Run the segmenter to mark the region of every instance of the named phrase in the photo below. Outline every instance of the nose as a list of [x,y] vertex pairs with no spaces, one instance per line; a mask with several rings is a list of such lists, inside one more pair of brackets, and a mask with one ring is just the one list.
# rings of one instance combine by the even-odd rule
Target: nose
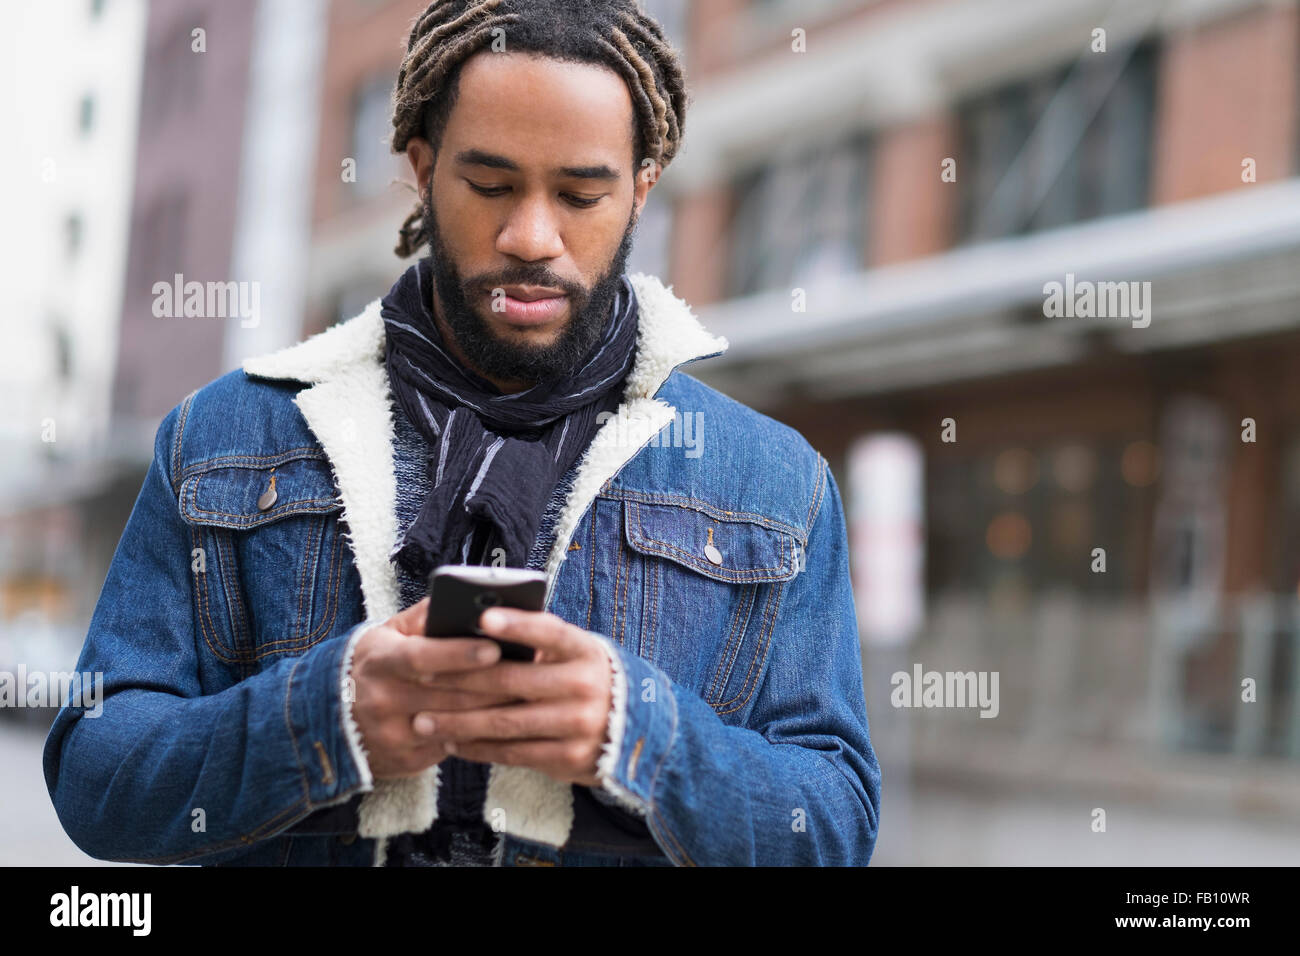
[[504,227],[498,235],[496,246],[498,252],[529,262],[539,260],[559,258],[563,253],[564,246],[555,217],[545,197],[526,197],[514,206]]

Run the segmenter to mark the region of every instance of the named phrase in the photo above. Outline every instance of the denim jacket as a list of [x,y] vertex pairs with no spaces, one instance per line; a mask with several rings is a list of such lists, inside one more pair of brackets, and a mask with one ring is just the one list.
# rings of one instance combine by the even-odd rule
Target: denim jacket
[[[104,675],[99,714],[68,705],[57,716],[43,751],[46,782],[62,825],[78,846],[96,858],[162,864],[379,865],[393,836],[426,831],[437,815],[438,766],[416,777],[374,780],[350,707],[351,650],[365,629],[399,611],[397,574],[388,559],[396,534],[392,402],[383,361],[383,324],[377,299],[359,315],[295,345],[251,360],[186,397],[160,424],[148,473],[114,555],[76,670]],[[882,773],[870,743],[842,501],[827,462],[798,433],[683,374],[682,364],[721,354],[728,342],[706,331],[688,307],[656,278],[632,275],[640,313],[637,355],[617,414],[604,422],[580,463],[555,527],[548,560],[546,609],[598,636],[610,659],[613,701],[594,795],[643,828],[657,853],[579,838],[577,788],[525,767],[491,765],[483,817],[499,835],[495,860],[502,865],[866,865],[877,837]]]

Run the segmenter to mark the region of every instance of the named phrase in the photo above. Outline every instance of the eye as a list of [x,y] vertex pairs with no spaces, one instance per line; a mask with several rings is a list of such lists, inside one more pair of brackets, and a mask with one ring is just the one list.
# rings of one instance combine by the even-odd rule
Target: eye
[[509,191],[509,187],[502,186],[494,187],[489,187],[481,186],[471,181],[466,180],[467,184],[476,192],[487,197],[498,197]]
[[577,196],[570,194],[563,194],[564,198],[573,205],[579,208],[590,208],[596,205],[604,197],[600,196],[592,198],[586,198]]

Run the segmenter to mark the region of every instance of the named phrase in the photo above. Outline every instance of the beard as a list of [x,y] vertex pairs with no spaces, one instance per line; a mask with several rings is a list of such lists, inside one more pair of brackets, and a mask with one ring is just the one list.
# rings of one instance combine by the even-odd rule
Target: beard
[[[563,280],[541,263],[523,263],[501,271],[465,278],[460,275],[445,244],[434,213],[431,182],[423,198],[424,212],[423,221],[431,252],[431,268],[442,310],[440,316],[453,333],[455,342],[473,368],[483,377],[537,384],[559,382],[575,372],[600,339],[620,285],[637,224],[635,206],[617,251],[604,273],[589,290],[579,284]],[[564,290],[570,305],[570,319],[556,340],[548,345],[531,345],[500,339],[470,303],[481,291],[513,284],[535,285]],[[430,301],[431,312],[437,307]]]

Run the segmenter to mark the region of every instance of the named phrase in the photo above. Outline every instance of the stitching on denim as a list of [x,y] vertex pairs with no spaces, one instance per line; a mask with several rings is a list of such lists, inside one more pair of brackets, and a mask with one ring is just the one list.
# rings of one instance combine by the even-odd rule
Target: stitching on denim
[[[748,616],[744,606],[752,600],[749,593],[756,589],[757,585],[747,585],[731,614],[725,640],[713,677],[709,684],[708,694],[706,700],[712,705],[717,703],[725,689],[724,672],[730,673],[729,660],[743,642],[743,627],[741,625],[742,616],[747,626]],[[742,636],[738,641],[738,633]]]
[[[653,542],[653,544],[664,544],[667,550],[655,547],[647,540],[639,543],[633,547],[643,553],[657,555],[674,561],[709,578],[727,583],[740,584],[783,580],[794,575],[780,565],[768,568],[737,570],[726,569],[720,572],[716,566],[706,563],[698,562],[690,553],[663,542]],[[768,572],[779,572],[781,576],[773,576]]]
[[207,578],[212,571],[207,567],[206,550],[200,540],[198,529],[191,527],[191,543],[205,552],[205,569],[200,576],[201,583],[196,583],[195,594],[198,604],[198,615],[200,630],[209,649],[218,659],[227,664],[239,664],[239,657],[233,657],[217,637],[215,624],[211,617],[211,606]]
[[[333,541],[326,587],[325,608],[322,614],[328,613],[328,617],[322,617],[321,623],[307,634],[307,642],[304,649],[315,645],[330,630],[337,615],[338,605],[338,597],[342,576],[342,565],[339,559],[341,548],[341,536],[336,532]],[[320,541],[317,551],[317,567],[319,567],[319,557],[325,550],[323,544],[325,527],[322,521]],[[313,589],[317,575],[313,573],[312,580]],[[314,593],[311,613],[315,613]]]
[[697,866],[684,849],[680,841],[672,832],[668,827],[661,814],[652,806],[651,811],[659,825],[660,829],[664,836],[673,846],[676,851],[681,857],[686,865],[694,867]]
[[310,619],[308,617],[308,625],[303,625],[303,599],[308,587],[308,567],[312,564],[311,557],[314,553],[319,560],[319,551],[315,546],[316,522],[309,522],[307,530],[307,541],[298,576],[298,590],[297,613],[292,629],[293,634],[297,634],[309,625]]
[[766,611],[763,616],[759,638],[759,646],[741,689],[749,688],[743,699],[734,698],[720,706],[735,705],[718,712],[720,716],[733,712],[744,707],[752,697],[759,683],[757,678],[766,662],[775,628],[775,624],[785,589],[785,583],[783,582],[773,589],[767,604],[772,608],[770,618]]
[[[290,506],[280,509],[272,509],[255,516],[244,513],[230,513],[199,508],[196,501],[197,481],[192,485],[195,492],[192,496],[192,511],[199,515],[230,519],[244,519],[244,523],[234,525],[242,530],[261,526],[283,517],[300,513],[322,514],[342,509],[337,497],[308,499],[292,502]],[[332,507],[319,508],[319,505],[327,505]]]
[[591,547],[588,551],[588,558],[590,566],[589,577],[589,601],[587,611],[586,629],[590,629],[591,619],[594,603],[594,576],[597,562],[595,558],[597,513],[594,501],[589,513],[590,520]]
[[793,536],[805,543],[803,530],[783,522],[758,513],[739,511],[727,511],[701,499],[690,496],[640,492],[619,489],[615,492],[604,493],[598,496],[615,500],[636,501],[648,504],[690,508],[699,511],[716,520],[737,523],[757,523]]
[[745,586],[732,616],[725,645],[709,689],[708,701],[713,707],[723,706],[722,698],[740,652],[744,645],[744,639],[749,627],[749,622],[759,585],[751,584]]
[[763,613],[760,619],[760,628],[754,655],[751,660],[743,682],[735,697],[720,704],[719,716],[732,713],[746,705],[757,686],[756,675],[761,674],[770,646],[770,641],[784,588],[783,583],[769,591]]
[[623,634],[620,630],[619,623],[619,581],[623,576],[623,549],[620,545],[624,543],[620,541],[614,548],[614,592],[610,599],[614,605],[614,621],[611,625],[611,635],[620,647],[623,646]]
[[[660,592],[661,562],[657,561],[647,561],[645,573],[650,582],[651,587],[648,645],[645,655],[646,659],[653,661],[655,645],[657,636],[659,596]],[[643,620],[645,615],[643,609]]]
[[[749,583],[753,581],[779,580],[768,576],[768,572],[780,572],[784,577],[787,573],[784,557],[787,533],[778,534],[779,562],[777,566],[752,569],[738,569],[722,568],[703,561],[692,552],[686,551],[668,542],[651,537],[642,527],[640,511],[641,502],[630,500],[625,502],[623,510],[626,518],[628,511],[634,511],[636,533],[632,534],[633,521],[627,518],[628,540],[633,549],[641,552],[662,556],[686,565],[709,578],[734,583]],[[751,521],[737,524],[752,524]]]
[[826,478],[829,472],[829,462],[818,452],[818,458],[820,465],[818,475],[818,482],[814,491],[813,499],[810,503],[806,523],[805,535],[803,543],[805,547],[812,530],[812,524],[815,519],[814,507],[818,505],[817,509],[819,513],[819,504],[827,484]]
[[186,467],[180,478],[183,479],[223,467],[245,467],[251,470],[258,470],[262,466],[256,463],[277,465],[295,460],[308,460],[325,461],[326,457],[322,450],[316,446],[300,446],[295,448],[265,456],[247,455],[221,456],[193,463]]
[[310,785],[307,778],[306,769],[301,756],[293,730],[291,715],[291,699],[293,682],[298,668],[304,659],[300,657],[294,663],[290,670],[286,684],[284,707],[285,726],[297,761],[304,794],[304,800],[309,804],[311,799]]
[[675,836],[669,829],[658,811],[654,801],[655,788],[661,771],[673,744],[676,738],[678,719],[676,699],[674,693],[673,702],[673,712],[668,744],[664,749],[652,775],[647,794],[646,802],[649,814],[654,817],[667,840],[673,845],[688,865],[696,866]]
[[306,650],[318,643],[331,628],[337,616],[339,585],[341,581],[341,568],[338,557],[341,546],[341,538],[336,535],[326,589],[326,605],[329,615],[314,629],[305,635],[300,634],[285,639],[262,643],[257,649],[257,653],[251,658],[255,661],[280,653]]
[[[229,538],[228,529],[214,529],[213,536],[217,544],[220,561],[219,567],[221,582],[231,626],[235,653],[242,661],[247,659],[247,651],[251,646],[252,640],[246,626],[247,617],[240,592],[238,564],[233,545]],[[232,586],[235,591],[232,599]]]
[[242,844],[247,845],[257,840],[265,832],[275,827],[282,818],[306,806],[310,809],[313,805],[307,800],[303,800],[278,814],[249,833],[211,846],[187,853],[160,857],[124,858],[119,862],[144,863],[162,865],[181,862],[219,852]]
[[183,401],[178,421],[176,435],[174,442],[172,472],[170,476],[173,494],[179,496],[180,483],[184,476],[180,474],[181,456],[183,435],[190,408],[197,391],[196,389]]
[[[218,511],[209,511],[199,508],[197,502],[197,491],[202,475],[187,477],[182,487],[181,502],[182,515],[190,519],[190,523],[204,523],[194,515],[209,515],[220,518],[235,519],[245,519],[240,521],[234,521],[229,525],[244,531],[270,523],[281,518],[301,513],[323,514],[341,510],[342,505],[336,496],[329,499],[318,498],[289,503],[279,509],[273,509],[260,515],[251,516],[244,514],[230,514]],[[331,506],[324,508],[314,507],[325,503]]]

